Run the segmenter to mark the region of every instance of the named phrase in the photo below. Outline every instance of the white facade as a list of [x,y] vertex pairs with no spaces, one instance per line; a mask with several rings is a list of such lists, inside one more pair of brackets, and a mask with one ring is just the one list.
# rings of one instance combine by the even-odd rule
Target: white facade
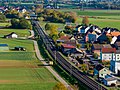
[[16,34],[12,34],[12,38],[18,38],[18,35]]
[[116,74],[118,74],[118,70],[120,70],[120,61],[116,61],[112,60],[110,63],[110,70]]
[[113,80],[109,80],[111,81],[104,80],[104,84],[107,86],[112,86],[110,85],[115,84],[116,86],[117,80],[117,79]]
[[117,54],[111,53],[101,53],[101,60],[109,61],[113,60],[120,61],[120,53],[115,53]]

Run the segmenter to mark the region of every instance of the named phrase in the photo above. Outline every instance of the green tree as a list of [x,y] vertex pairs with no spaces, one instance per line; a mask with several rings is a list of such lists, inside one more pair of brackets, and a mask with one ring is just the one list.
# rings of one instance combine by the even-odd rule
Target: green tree
[[81,69],[83,72],[87,72],[88,69],[86,64],[82,64]]
[[87,25],[89,24],[88,16],[84,16],[86,17],[83,17],[82,24]]
[[1,22],[5,22],[6,18],[7,17],[3,14],[0,14],[0,20]]
[[96,53],[94,53],[93,56],[95,59],[98,59],[98,54]]
[[112,41],[112,37],[107,36],[108,43],[110,43]]
[[12,19],[11,20],[11,27],[14,28],[18,28],[19,26],[19,20],[14,18]]
[[67,88],[61,83],[59,83],[56,85],[55,86],[53,89],[54,90],[67,90]]
[[46,23],[45,28],[45,30],[50,30],[51,29],[51,25],[48,23]]
[[31,29],[31,24],[25,19],[20,19],[19,24],[19,28],[24,29]]
[[54,34],[54,37],[56,35],[57,37],[58,33],[58,27],[55,25],[51,25],[50,30],[50,34],[51,38]]
[[79,48],[83,45],[80,44],[75,45],[78,47],[76,48]]
[[60,37],[65,35],[66,34],[62,31],[57,35]]

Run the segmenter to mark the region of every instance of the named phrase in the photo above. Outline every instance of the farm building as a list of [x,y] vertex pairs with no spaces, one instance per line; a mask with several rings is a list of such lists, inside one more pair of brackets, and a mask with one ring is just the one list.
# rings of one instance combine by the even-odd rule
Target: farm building
[[9,48],[7,44],[0,44],[0,51],[9,51]]
[[7,35],[4,35],[4,38],[18,38],[18,35],[15,33],[13,32]]

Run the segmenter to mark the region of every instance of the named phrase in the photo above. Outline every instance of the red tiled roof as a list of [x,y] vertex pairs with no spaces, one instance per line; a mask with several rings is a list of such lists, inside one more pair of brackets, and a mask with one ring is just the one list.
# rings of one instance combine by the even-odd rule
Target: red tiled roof
[[69,40],[70,38],[70,36],[62,36],[58,39],[61,40]]
[[68,44],[63,44],[61,45],[65,48],[68,48],[71,49],[76,47]]
[[114,48],[102,48],[102,53],[116,53],[116,49]]
[[105,35],[110,36],[119,36],[120,34],[120,32],[110,32],[112,33],[108,33]]

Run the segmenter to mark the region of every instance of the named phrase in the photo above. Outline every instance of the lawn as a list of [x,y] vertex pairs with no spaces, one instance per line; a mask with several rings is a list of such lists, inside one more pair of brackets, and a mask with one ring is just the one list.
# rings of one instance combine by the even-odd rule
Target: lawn
[[[108,19],[101,19],[89,18],[89,22],[92,24],[98,25],[99,27],[104,28],[102,27],[107,27],[118,28],[120,31],[120,20]],[[77,22],[77,23],[81,23],[82,22],[82,18],[79,18]]]
[[10,26],[10,23],[0,23],[0,26]]
[[9,48],[12,49],[16,46],[20,46],[25,47],[27,51],[34,51],[33,42],[34,41],[29,40],[15,39],[10,39],[0,38],[0,44],[8,44]]
[[18,36],[19,37],[25,37],[30,35],[30,32],[26,29],[0,29],[0,34],[1,36],[9,34],[12,32],[15,32]]
[[17,61],[9,60],[10,61],[6,60],[0,60],[0,73],[1,71],[0,78],[0,90],[52,90],[52,89],[55,85],[57,82],[50,72],[44,67],[43,66],[39,66],[34,62],[35,63],[28,61],[30,62],[15,60]]
[[[56,85],[57,81],[54,77],[42,64],[37,58],[35,53],[34,48],[33,42],[32,40],[14,39],[7,39],[0,37],[0,44],[8,44],[9,48],[12,49],[16,46],[21,46],[26,48],[26,51],[17,51],[11,50],[7,52],[0,52],[0,86],[0,90],[52,90],[55,85]],[[24,33],[24,35],[29,31],[22,30],[4,29],[6,30],[1,29],[3,30],[0,30],[0,35],[3,36],[3,35],[8,33],[9,32],[18,31],[15,33],[17,33],[22,36]]]

